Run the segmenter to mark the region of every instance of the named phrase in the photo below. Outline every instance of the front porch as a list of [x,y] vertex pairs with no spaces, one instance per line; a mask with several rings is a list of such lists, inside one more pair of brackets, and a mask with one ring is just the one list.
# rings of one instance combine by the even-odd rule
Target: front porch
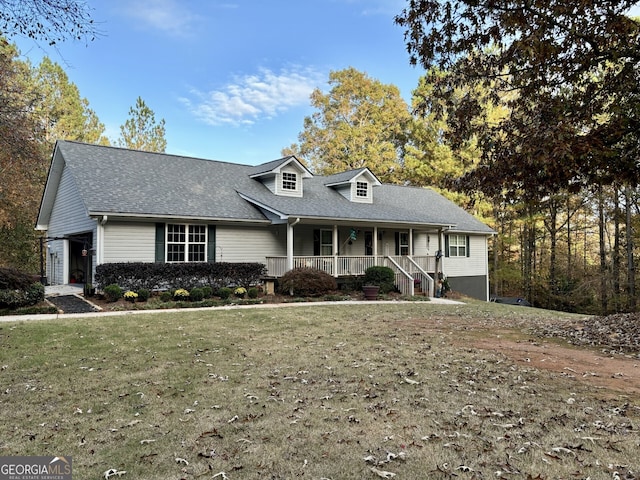
[[[379,255],[349,256],[334,255],[332,256],[293,256],[293,268],[313,268],[321,270],[335,277],[356,276],[362,276],[368,267],[377,266],[385,266],[390,268],[394,271],[396,278],[396,285],[402,294],[412,296],[419,294],[430,296],[435,296],[435,283],[434,278],[439,267],[437,256],[415,256],[403,255],[399,256]],[[271,256],[266,258],[267,274],[272,277],[280,277],[290,269],[287,256]]]

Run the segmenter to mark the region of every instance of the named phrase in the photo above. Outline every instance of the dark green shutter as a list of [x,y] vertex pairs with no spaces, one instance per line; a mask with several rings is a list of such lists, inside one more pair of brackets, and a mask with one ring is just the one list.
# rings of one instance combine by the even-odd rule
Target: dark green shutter
[[207,260],[210,264],[216,262],[216,230],[215,225],[208,225],[208,232],[207,255]]
[[155,248],[155,262],[160,263],[165,263],[165,223],[156,223]]
[[314,256],[320,256],[321,234],[319,229],[314,229],[313,234],[313,239],[314,243],[313,246]]
[[466,236],[466,256],[469,257],[470,257],[470,236]]
[[395,232],[395,255],[398,256],[400,255],[400,234],[399,232]]
[[445,235],[445,251],[444,253],[445,257],[449,257],[449,235],[447,235],[449,234]]

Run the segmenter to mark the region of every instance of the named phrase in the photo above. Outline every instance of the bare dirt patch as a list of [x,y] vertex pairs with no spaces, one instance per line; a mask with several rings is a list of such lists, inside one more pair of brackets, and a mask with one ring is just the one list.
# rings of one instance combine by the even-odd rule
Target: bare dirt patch
[[636,395],[640,394],[640,360],[617,355],[610,355],[582,347],[565,346],[556,341],[520,341],[501,338],[472,339],[471,345],[476,348],[500,352],[516,363],[528,365],[540,369],[555,372],[571,379],[598,387]]

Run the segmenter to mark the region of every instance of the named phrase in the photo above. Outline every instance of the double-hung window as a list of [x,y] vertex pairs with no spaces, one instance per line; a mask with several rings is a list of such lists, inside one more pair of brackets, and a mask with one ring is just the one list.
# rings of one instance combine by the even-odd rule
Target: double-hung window
[[468,254],[467,236],[463,235],[451,234],[448,237],[448,253],[449,257],[466,257]]
[[368,184],[367,182],[363,182],[357,181],[356,184],[356,197],[361,198],[367,198],[368,196]]
[[333,255],[333,234],[332,230],[320,230],[320,255],[325,256],[329,256]]
[[407,232],[400,232],[398,236],[398,244],[397,246],[399,255],[406,256],[404,255],[409,255],[409,233]]
[[206,262],[207,232],[207,226],[201,225],[167,224],[167,262]]
[[297,173],[283,172],[282,175],[282,189],[288,191],[293,191],[297,190]]

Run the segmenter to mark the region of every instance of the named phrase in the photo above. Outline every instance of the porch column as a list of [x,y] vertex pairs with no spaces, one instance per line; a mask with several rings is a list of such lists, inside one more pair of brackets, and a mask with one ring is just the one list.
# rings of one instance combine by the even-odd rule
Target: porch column
[[374,225],[373,232],[373,241],[372,245],[374,260],[374,265],[378,266],[378,227]]
[[409,230],[409,237],[408,254],[409,256],[413,256],[414,252],[413,247],[413,230],[411,227]]
[[338,278],[338,264],[339,248],[338,241],[339,243],[338,232],[338,225],[333,225],[332,239],[333,251],[333,276]]
[[438,252],[436,256],[435,270],[434,289],[433,295],[435,298],[437,290],[439,279],[439,272],[441,271],[441,267],[440,263],[444,255],[442,243],[443,237],[442,238],[443,233],[443,229],[439,227],[438,232]]
[[293,270],[294,266],[294,258],[293,260],[294,253],[294,226],[300,222],[300,218],[298,218],[291,223],[287,222],[287,271]]

